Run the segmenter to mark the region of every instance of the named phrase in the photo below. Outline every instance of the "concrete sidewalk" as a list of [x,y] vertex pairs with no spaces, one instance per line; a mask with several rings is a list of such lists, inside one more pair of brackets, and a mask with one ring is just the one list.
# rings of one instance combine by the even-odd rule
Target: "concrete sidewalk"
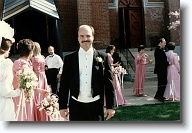
[[146,81],[144,84],[144,93],[148,96],[144,97],[138,97],[133,95],[133,84],[135,83],[128,81],[124,81],[123,85],[123,89],[122,90],[124,94],[127,104],[127,106],[134,105],[140,105],[149,104],[162,103],[158,101],[159,100],[154,99],[154,96],[157,90],[157,81]]

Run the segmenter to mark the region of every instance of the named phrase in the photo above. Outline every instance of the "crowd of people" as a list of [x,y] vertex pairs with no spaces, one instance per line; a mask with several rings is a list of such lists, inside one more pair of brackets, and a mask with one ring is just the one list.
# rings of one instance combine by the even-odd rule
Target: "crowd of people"
[[[112,56],[116,49],[114,45],[109,45],[106,49],[105,53],[97,50],[93,48],[94,34],[94,28],[88,25],[81,25],[78,29],[78,33],[79,49],[71,54],[65,56],[64,62],[60,56],[56,54],[53,46],[48,47],[49,56],[45,57],[41,54],[41,49],[40,44],[29,39],[23,39],[18,42],[17,47],[19,54],[19,58],[13,62],[8,58],[10,49],[14,41],[14,33],[11,27],[3,22],[7,26],[6,30],[11,31],[8,35],[4,35],[1,30],[0,37],[0,69],[4,71],[0,71],[0,107],[0,120],[3,121],[52,121],[51,115],[56,110],[59,116],[65,120],[76,121],[101,121],[108,120],[115,115],[115,109],[119,106],[127,105],[122,89],[121,82],[121,75],[126,74],[126,70],[122,67],[120,62],[114,62],[113,57]],[[168,51],[166,55],[162,48],[166,45],[164,38],[160,42],[158,47],[155,51],[155,72],[158,77],[158,90],[155,96],[159,101],[163,101],[163,98],[167,98],[171,99],[173,94],[176,99],[180,99],[180,69],[177,56],[173,51],[175,47],[173,42],[168,44]],[[144,91],[144,84],[147,60],[148,55],[143,52],[145,48],[143,45],[138,47],[138,53],[135,58],[136,69],[133,94],[137,96],[145,96]],[[36,76],[37,85],[32,88],[32,97],[29,102],[25,99],[27,90],[21,89],[21,84],[19,74],[24,68],[30,69]],[[51,101],[45,101],[46,98],[52,98]],[[28,83],[26,83],[26,88],[30,88]],[[58,87],[58,80],[60,80],[60,84]],[[50,103],[54,100],[54,104]],[[29,75],[25,77],[30,78]]]

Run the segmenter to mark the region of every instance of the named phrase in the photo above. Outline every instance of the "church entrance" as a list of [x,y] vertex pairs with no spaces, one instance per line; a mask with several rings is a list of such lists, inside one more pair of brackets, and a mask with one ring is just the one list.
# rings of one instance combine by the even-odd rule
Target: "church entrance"
[[120,37],[120,47],[123,48],[136,48],[140,45],[145,45],[145,41],[144,39],[145,35],[144,30],[143,10],[141,0],[119,0],[119,19]]
[[54,25],[54,19],[49,17],[34,10],[29,10],[27,11],[22,13],[7,21],[12,25],[13,25],[15,32],[15,43],[11,50],[11,54],[17,54],[18,52],[16,45],[21,39],[30,39],[34,41],[39,43],[41,47],[41,52],[43,53],[47,53],[47,49],[49,45],[52,45],[57,48],[55,34],[55,29],[53,25]]
[[10,0],[4,0],[2,19],[3,20],[7,22],[14,28],[15,32],[15,42],[11,49],[11,55],[14,54],[18,54],[17,45],[18,41],[22,39],[30,39],[40,44],[42,53],[48,53],[47,49],[49,45],[51,45],[55,47],[55,53],[62,55],[62,51],[61,22],[57,9],[55,5],[54,0],[45,0],[41,1],[37,0],[23,0],[19,2],[18,1]]

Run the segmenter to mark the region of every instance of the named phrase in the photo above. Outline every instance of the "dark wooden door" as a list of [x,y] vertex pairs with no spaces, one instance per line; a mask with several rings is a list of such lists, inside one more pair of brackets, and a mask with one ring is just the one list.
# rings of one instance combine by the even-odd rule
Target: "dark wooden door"
[[131,10],[133,9],[129,10],[129,22],[130,32],[129,30],[130,34],[130,39],[129,41],[131,45],[131,48],[135,48],[142,44],[143,37],[142,37],[143,35],[142,26],[141,11],[137,9],[135,10],[136,9]]
[[140,0],[120,0],[119,5],[119,19],[120,37],[120,47],[123,48],[136,48],[140,45],[145,45],[144,34],[144,27],[143,14],[143,10],[142,5]]

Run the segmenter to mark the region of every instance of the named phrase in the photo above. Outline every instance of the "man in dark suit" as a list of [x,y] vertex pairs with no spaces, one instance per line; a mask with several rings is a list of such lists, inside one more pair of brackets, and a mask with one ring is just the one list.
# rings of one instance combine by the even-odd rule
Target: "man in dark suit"
[[[110,63],[107,54],[96,50],[92,46],[94,38],[94,30],[92,26],[86,25],[81,25],[78,30],[78,39],[80,46],[79,50],[78,50],[73,53],[69,55],[65,56],[64,62],[63,71],[61,78],[59,93],[59,108],[61,116],[65,119],[69,119],[71,121],[103,121],[105,116],[107,120],[114,116],[115,112],[114,107],[114,88],[113,83],[112,72],[110,67]],[[106,98],[106,111],[104,116],[104,93]],[[67,109],[69,104],[69,110]],[[69,96],[69,100],[68,101],[68,96]],[[70,91],[70,96],[69,95]]]
[[164,99],[166,98],[163,97],[164,93],[167,83],[167,68],[169,64],[167,60],[167,57],[164,50],[166,44],[166,40],[164,38],[160,38],[162,39],[159,39],[159,43],[156,49],[155,50],[154,54],[155,58],[155,65],[154,74],[157,74],[158,82],[158,89],[154,98],[160,100],[158,101],[164,102]]

